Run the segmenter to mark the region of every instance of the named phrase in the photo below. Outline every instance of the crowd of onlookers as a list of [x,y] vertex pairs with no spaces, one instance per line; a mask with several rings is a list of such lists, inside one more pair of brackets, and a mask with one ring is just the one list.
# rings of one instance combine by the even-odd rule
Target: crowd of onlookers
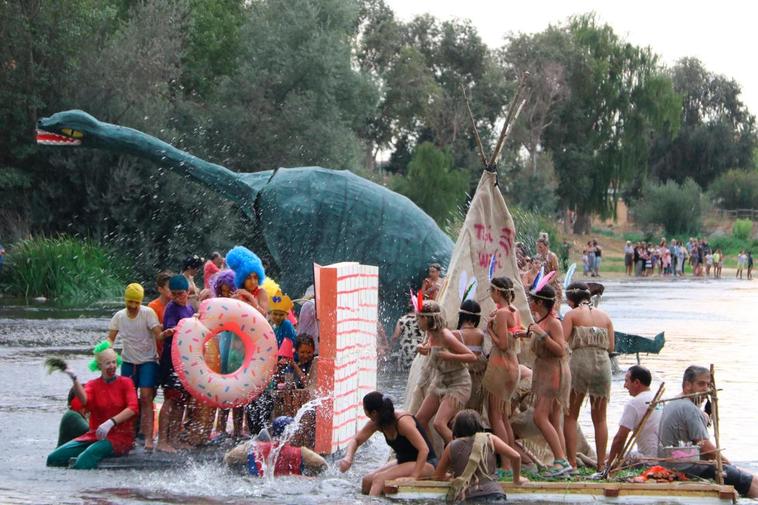
[[[624,249],[624,263],[627,276],[646,277],[654,275],[663,276],[684,276],[689,264],[689,272],[696,277],[706,277],[721,278],[725,255],[720,248],[713,249],[705,239],[690,238],[687,242],[673,239],[669,242],[664,238],[657,244],[641,241],[634,244],[630,241],[626,242]],[[751,251],[741,250],[737,258],[737,268],[736,277],[742,279],[744,274],[748,279],[752,279],[753,260]]]

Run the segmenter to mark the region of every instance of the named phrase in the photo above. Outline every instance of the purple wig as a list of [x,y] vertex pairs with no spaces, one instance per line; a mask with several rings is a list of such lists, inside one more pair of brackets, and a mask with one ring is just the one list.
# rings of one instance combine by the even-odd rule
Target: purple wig
[[236,291],[234,278],[235,274],[233,270],[229,269],[225,269],[218,272],[211,277],[209,284],[214,297],[219,297],[220,296],[222,286],[225,285],[229,287],[232,292]]

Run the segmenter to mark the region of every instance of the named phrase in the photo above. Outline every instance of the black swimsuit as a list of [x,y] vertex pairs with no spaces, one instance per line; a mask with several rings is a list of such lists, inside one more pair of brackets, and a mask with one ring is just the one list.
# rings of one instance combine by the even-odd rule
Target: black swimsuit
[[[407,462],[416,461],[418,455],[418,451],[414,445],[403,435],[398,432],[396,437],[391,440],[383,432],[386,443],[394,450],[399,464]],[[427,457],[427,461],[435,465],[436,457],[432,445],[427,437],[424,429],[415,417],[410,414],[405,414],[397,418],[397,422],[405,416],[411,416],[414,420],[416,427],[421,434],[429,450]]]

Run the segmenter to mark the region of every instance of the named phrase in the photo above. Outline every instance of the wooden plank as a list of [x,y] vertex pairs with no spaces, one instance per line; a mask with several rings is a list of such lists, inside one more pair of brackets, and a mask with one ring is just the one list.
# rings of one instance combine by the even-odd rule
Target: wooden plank
[[[519,485],[508,482],[500,483],[507,494],[516,495],[546,494],[551,495],[577,495],[600,496],[611,498],[620,498],[637,496],[650,497],[706,498],[710,497],[716,500],[736,502],[737,494],[733,487],[714,484],[693,482],[651,483],[580,482],[530,482]],[[448,482],[432,481],[388,481],[385,487],[385,493],[391,495],[401,493],[406,494],[444,494],[448,487]]]

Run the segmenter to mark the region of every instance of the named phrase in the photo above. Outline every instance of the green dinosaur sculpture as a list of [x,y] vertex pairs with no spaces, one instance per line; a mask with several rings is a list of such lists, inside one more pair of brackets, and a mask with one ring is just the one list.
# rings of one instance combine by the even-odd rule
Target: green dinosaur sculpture
[[270,258],[281,273],[279,281],[285,291],[298,295],[312,282],[312,262],[327,264],[344,261],[354,261],[378,266],[380,274],[380,306],[388,324],[407,307],[409,287],[418,286],[429,262],[448,264],[454,244],[432,219],[407,198],[349,172],[315,167],[284,168],[254,173],[239,173],[201,159],[140,131],[99,121],[83,111],[72,110],[58,113],[38,121],[37,143],[49,145],[92,147],[138,156],[194,178],[236,203],[251,220],[264,243],[246,244],[263,256]]

